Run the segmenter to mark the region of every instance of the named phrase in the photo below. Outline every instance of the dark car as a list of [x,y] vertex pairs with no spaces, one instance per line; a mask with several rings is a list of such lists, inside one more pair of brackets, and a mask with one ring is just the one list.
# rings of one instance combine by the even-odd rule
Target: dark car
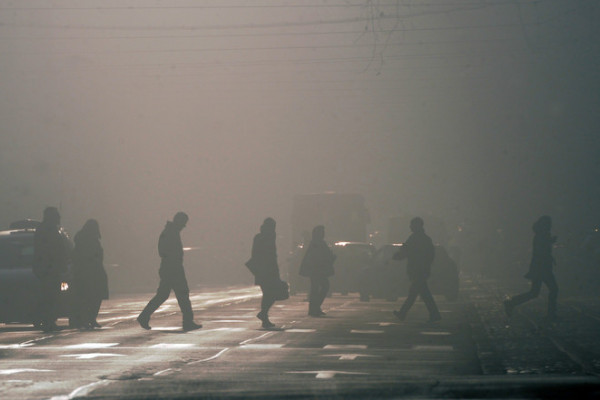
[[[406,261],[393,260],[393,256],[401,249],[402,244],[385,244],[375,252],[372,266],[364,270],[360,280],[361,284],[361,300],[367,300],[371,297],[382,298],[392,301],[396,301],[398,297],[406,295],[409,284],[406,272]],[[459,290],[459,273],[458,266],[443,246],[436,245],[434,261],[431,268],[431,274],[428,283],[432,293],[444,295],[448,300],[453,301],[457,299]]]
[[[19,228],[4,231],[0,231],[0,323],[31,323],[37,326],[36,312],[40,301],[40,280],[34,275],[32,266],[34,249],[33,245],[35,229],[39,222],[28,220],[24,220],[10,226]],[[58,313],[58,317],[69,317],[71,303],[70,299],[72,290],[71,285],[71,267],[70,262],[68,268],[62,279]],[[61,228],[61,233],[64,244],[70,255],[73,247],[72,243],[67,233]]]
[[[363,242],[336,242],[331,248],[333,253],[336,257],[334,264],[334,275],[330,279],[330,293],[340,293],[345,295],[351,292],[358,292],[360,287],[359,282],[363,271],[372,265],[375,248],[373,245]],[[299,268],[305,253],[305,249],[303,245],[299,245],[290,254],[288,258],[288,280],[290,284],[290,293],[295,294],[299,292],[308,292],[310,285],[309,278],[299,276]]]
[[359,292],[361,278],[365,270],[371,268],[373,264],[373,257],[375,253],[375,248],[372,244],[364,242],[336,242],[332,247],[333,253],[336,257],[334,264],[334,269],[335,273],[331,280],[331,292],[337,292],[344,295],[350,292]]

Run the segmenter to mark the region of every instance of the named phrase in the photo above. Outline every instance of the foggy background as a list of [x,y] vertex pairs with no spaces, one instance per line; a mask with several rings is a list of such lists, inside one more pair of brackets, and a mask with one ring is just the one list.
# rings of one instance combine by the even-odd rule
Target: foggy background
[[196,248],[185,255],[189,283],[248,283],[253,281],[243,265],[249,257],[253,236],[266,216],[277,219],[279,261],[283,270],[289,248],[292,195],[328,191],[362,193],[371,216],[370,231],[386,231],[389,217],[422,214],[442,218],[451,231],[460,225],[478,239],[502,231],[510,246],[530,246],[532,222],[544,213],[552,215],[559,241],[599,225],[600,139],[600,3],[594,0],[535,1],[505,0],[325,0],[103,1],[97,0],[0,1],[0,227],[22,218],[40,219],[44,206],[60,206],[63,225],[74,235],[89,217],[99,220],[108,274],[138,275],[139,285],[155,285],[159,260],[155,245],[165,222],[181,209],[191,217],[182,235],[184,245]]

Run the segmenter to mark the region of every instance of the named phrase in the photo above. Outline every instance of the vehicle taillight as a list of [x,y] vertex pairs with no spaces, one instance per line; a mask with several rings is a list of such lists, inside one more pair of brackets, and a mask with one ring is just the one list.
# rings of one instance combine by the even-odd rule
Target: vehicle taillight
[[63,292],[68,290],[69,288],[69,284],[66,282],[61,282],[61,291],[63,291]]

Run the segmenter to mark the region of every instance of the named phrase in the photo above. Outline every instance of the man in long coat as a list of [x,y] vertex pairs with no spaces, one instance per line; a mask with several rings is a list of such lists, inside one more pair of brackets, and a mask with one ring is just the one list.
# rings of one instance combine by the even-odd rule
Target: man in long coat
[[172,289],[174,291],[180,308],[183,315],[183,330],[188,331],[198,329],[203,326],[195,323],[193,319],[193,313],[189,296],[189,288],[187,282],[183,265],[183,248],[180,233],[186,225],[189,218],[184,212],[179,212],[175,214],[172,222],[168,221],[159,238],[158,247],[158,251],[161,258],[161,262],[159,271],[160,283],[155,296],[149,302],[137,318],[138,323],[145,329],[151,329],[149,323],[150,317],[168,298]]
[[66,271],[68,260],[67,248],[60,233],[60,215],[57,207],[48,207],[44,210],[42,223],[36,229],[34,236],[34,254],[33,269],[34,273],[41,283],[41,293],[38,311],[39,321],[43,331],[48,332],[59,329],[56,324],[58,302],[61,288],[61,275]]

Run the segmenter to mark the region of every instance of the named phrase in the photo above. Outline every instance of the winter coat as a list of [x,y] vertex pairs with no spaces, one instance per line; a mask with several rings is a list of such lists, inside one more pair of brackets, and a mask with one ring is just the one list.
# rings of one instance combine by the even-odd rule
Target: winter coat
[[302,261],[299,272],[300,275],[306,277],[329,277],[334,275],[334,271],[333,264],[336,257],[324,240],[312,240],[310,243]]
[[103,250],[99,238],[93,235],[85,234],[82,230],[76,234],[74,239],[75,245],[73,252],[73,264],[74,284],[77,291],[81,295],[98,299],[108,299],[109,295],[107,275],[103,265]]
[[180,231],[173,222],[168,221],[160,235],[158,243],[158,251],[161,258],[161,263],[160,270],[164,273],[175,272],[183,269],[183,245],[181,240]]
[[525,277],[532,280],[541,280],[546,276],[552,274],[553,265],[556,263],[552,255],[552,248],[556,238],[551,236],[550,231],[540,231],[535,234],[532,247],[532,258],[530,263],[529,270]]
[[254,236],[253,242],[251,259],[248,261],[249,267],[252,270],[255,277],[255,285],[272,285],[278,283],[280,280],[280,276],[277,259],[275,236],[264,232],[262,232]]
[[54,225],[42,222],[37,228],[34,235],[34,246],[33,269],[35,275],[40,279],[59,279],[60,276],[67,271],[67,267],[69,255],[62,236],[59,231],[58,227]]
[[417,279],[429,279],[432,264],[435,256],[435,249],[432,241],[430,237],[426,235],[424,231],[416,231],[411,235],[403,245],[401,249],[393,258],[397,260],[407,258],[407,273],[410,280],[413,281]]

